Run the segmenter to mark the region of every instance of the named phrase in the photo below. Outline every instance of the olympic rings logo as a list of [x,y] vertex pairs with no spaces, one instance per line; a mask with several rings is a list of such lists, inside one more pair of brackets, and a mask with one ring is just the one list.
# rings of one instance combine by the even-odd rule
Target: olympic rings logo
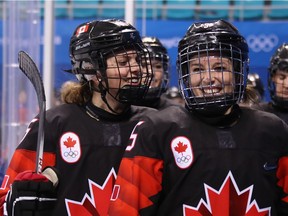
[[191,157],[190,155],[185,156],[181,155],[183,156],[177,158],[177,162],[180,163],[185,162],[183,163],[188,163],[190,161]]
[[264,52],[269,52],[273,50],[273,48],[277,46],[279,40],[277,36],[278,35],[273,34],[267,35],[262,34],[258,36],[254,35],[249,35],[247,38],[247,42],[250,49],[251,47],[252,51],[257,52],[263,51]]
[[70,150],[69,152],[64,152],[64,156],[66,157],[70,157],[74,158],[78,155],[78,151],[74,151]]

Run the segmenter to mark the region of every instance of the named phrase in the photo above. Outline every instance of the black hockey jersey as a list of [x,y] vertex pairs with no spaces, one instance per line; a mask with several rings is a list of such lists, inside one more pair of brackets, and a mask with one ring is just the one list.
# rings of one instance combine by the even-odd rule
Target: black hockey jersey
[[204,122],[183,108],[172,106],[138,123],[131,135],[131,142],[127,147],[124,158],[122,160],[115,186],[115,200],[110,203],[109,216],[139,215],[144,216],[252,216],[288,216],[288,126],[277,117],[269,113],[247,108],[240,109],[235,105],[237,111],[233,118],[239,118],[237,124],[230,127],[224,127],[223,119],[220,127],[213,126],[214,120]]
[[159,110],[161,110],[173,105],[179,106],[181,105],[172,100],[167,98],[163,93],[159,98],[145,99],[136,101],[135,104],[136,105],[144,106],[146,107],[150,107]]
[[[108,206],[119,165],[131,132],[137,122],[152,109],[144,107],[138,107],[134,106],[124,114],[116,116],[97,108],[90,104],[85,107],[81,107],[74,104],[64,104],[47,111],[45,126],[44,167],[49,166],[53,166],[59,171],[60,175],[58,190],[58,200],[57,205],[52,215],[63,216],[67,215],[72,216],[87,216],[92,215],[107,216]],[[35,118],[31,123],[23,140],[16,150],[10,163],[0,191],[2,208],[5,196],[16,175],[22,171],[35,169],[35,153],[37,138],[38,122]]]
[[268,112],[273,113],[286,122],[287,125],[288,123],[288,109],[281,108],[277,106],[272,106],[274,105],[271,102],[267,103],[262,103],[258,105],[252,107],[254,108],[262,110]]

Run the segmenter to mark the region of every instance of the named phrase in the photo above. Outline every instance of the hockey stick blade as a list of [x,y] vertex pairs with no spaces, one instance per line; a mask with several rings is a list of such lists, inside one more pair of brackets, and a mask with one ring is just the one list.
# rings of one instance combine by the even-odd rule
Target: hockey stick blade
[[39,124],[37,141],[36,160],[36,165],[35,170],[37,173],[41,173],[42,169],[43,162],[44,140],[44,128],[45,124],[46,108],[46,100],[44,88],[42,79],[39,71],[35,63],[31,57],[25,52],[21,50],[18,54],[18,58],[19,66],[20,69],[26,76],[30,81],[34,87],[35,89],[38,100],[39,110]]

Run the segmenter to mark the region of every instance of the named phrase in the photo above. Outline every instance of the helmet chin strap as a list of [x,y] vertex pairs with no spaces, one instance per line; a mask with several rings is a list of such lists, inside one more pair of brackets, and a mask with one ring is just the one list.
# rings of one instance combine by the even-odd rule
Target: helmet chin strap
[[101,80],[99,80],[99,84],[98,87],[99,89],[94,88],[93,84],[90,82],[89,81],[90,89],[93,91],[100,92],[101,96],[101,98],[107,106],[109,110],[113,113],[118,115],[119,113],[112,109],[112,108],[109,104],[106,98],[107,91],[103,85]]

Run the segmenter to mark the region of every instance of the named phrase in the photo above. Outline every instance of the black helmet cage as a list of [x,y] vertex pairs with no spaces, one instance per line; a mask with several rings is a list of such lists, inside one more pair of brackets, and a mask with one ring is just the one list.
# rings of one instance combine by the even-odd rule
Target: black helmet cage
[[[209,114],[223,112],[233,105],[240,101],[244,92],[246,86],[247,76],[249,71],[248,46],[244,38],[239,34],[237,30],[233,30],[236,32],[218,31],[210,31],[194,34],[188,31],[184,38],[179,42],[178,51],[177,69],[179,77],[179,88],[182,95],[189,110],[203,111]],[[190,61],[197,59],[200,65],[200,57],[207,57],[209,65],[209,58],[213,56],[221,57],[220,58],[222,62],[222,58],[227,58],[231,60],[233,81],[230,85],[234,91],[230,92],[225,92],[225,87],[228,85],[223,83],[223,68],[221,72],[222,74],[222,85],[221,87],[224,92],[221,95],[212,93],[212,94],[206,97],[204,93],[200,96],[193,93],[197,89],[203,90],[205,88],[212,88],[212,82],[206,86],[201,85],[199,86],[192,86],[191,81],[191,74],[196,72],[190,71]],[[202,78],[204,71],[199,70],[198,72]],[[211,80],[211,67],[208,72]],[[194,27],[191,25],[190,30]]]
[[168,54],[167,50],[163,45],[158,38],[154,37],[143,37],[142,40],[144,44],[147,48],[151,59],[152,67],[153,69],[153,60],[161,62],[163,70],[163,74],[160,86],[154,87],[155,86],[150,86],[150,87],[147,94],[145,98],[148,99],[159,98],[162,94],[166,92],[169,86],[170,76],[170,58]]
[[153,69],[153,60],[156,60],[161,61],[163,68],[163,74],[161,82],[161,85],[157,87],[152,87],[152,86],[149,88],[147,96],[152,96],[150,93],[154,92],[154,97],[159,97],[164,93],[167,91],[169,85],[170,75],[169,70],[170,72],[170,62],[168,54],[158,53],[151,53],[150,51],[150,55],[152,66]]
[[[146,55],[147,51],[146,47],[143,44],[138,31],[132,26],[124,21],[112,19],[113,20],[92,21],[94,22],[85,23],[77,27],[70,41],[70,56],[73,66],[72,71],[76,76],[80,82],[88,82],[92,76],[98,75],[97,77],[100,83],[95,89],[103,94],[108,93],[117,100],[124,103],[129,102],[143,98],[146,94],[150,85],[153,76],[153,72],[151,68],[150,58]],[[126,85],[121,87],[121,81],[123,78],[120,73],[120,66],[116,56],[120,53],[129,58],[129,54],[136,54],[137,56],[138,77],[141,81],[139,85]],[[106,72],[107,68],[107,58],[114,57],[116,62],[119,76],[117,77],[108,77]],[[117,94],[112,94],[112,89],[109,85],[108,79],[118,79],[120,80]],[[87,62],[93,66],[89,68],[83,67]],[[125,79],[132,79],[132,75],[131,77],[125,77]],[[130,71],[132,69],[130,63],[129,64]],[[146,68],[143,66],[145,62]]]
[[287,43],[283,43],[275,52],[271,58],[270,61],[270,65],[268,69],[268,87],[270,94],[271,99],[274,105],[275,104],[276,105],[287,109],[288,107],[288,100],[282,97],[277,96],[276,91],[276,84],[273,80],[274,75],[276,74],[277,70],[280,70],[287,73],[288,75],[288,45]]

